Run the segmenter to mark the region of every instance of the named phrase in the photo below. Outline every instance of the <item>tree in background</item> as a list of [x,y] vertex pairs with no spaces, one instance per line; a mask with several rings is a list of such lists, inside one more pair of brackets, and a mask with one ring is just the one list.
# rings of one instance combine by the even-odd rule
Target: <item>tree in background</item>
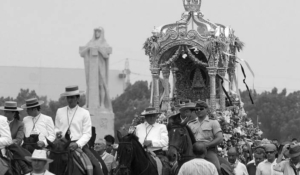
[[117,130],[126,125],[127,124],[131,124],[132,121],[135,116],[140,115],[142,111],[150,105],[150,89],[149,89],[147,81],[138,81],[133,84],[134,85],[130,85],[125,89],[124,93],[117,97],[112,101],[113,109],[113,110],[115,114],[115,129]]

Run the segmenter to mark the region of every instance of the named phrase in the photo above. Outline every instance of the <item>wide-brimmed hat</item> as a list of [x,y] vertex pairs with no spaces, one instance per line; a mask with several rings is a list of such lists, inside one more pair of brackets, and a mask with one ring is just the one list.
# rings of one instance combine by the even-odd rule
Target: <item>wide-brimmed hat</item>
[[85,92],[82,91],[79,91],[79,87],[75,85],[73,86],[69,86],[65,88],[65,92],[60,95],[62,96],[66,96],[64,97],[71,96],[81,95]]
[[185,101],[183,102],[182,102],[179,104],[180,106],[179,110],[188,109],[195,109],[196,107],[196,103],[194,103],[190,101]]
[[45,150],[34,150],[34,151],[31,157],[29,156],[25,156],[25,159],[29,161],[30,162],[32,162],[34,160],[44,160],[48,162],[46,163],[50,163],[54,161],[52,159],[48,159],[47,156],[47,151]]
[[44,102],[44,101],[39,100],[36,98],[33,98],[26,100],[24,105],[21,106],[23,109],[37,107],[37,106],[41,106]]
[[0,110],[7,111],[21,111],[24,109],[17,107],[17,103],[13,101],[6,101],[3,107],[2,105],[0,108]]
[[155,114],[162,114],[156,110],[156,109],[152,107],[149,107],[145,109],[141,114],[141,116],[145,116]]
[[287,155],[289,158],[293,158],[299,156],[300,156],[300,145],[296,144],[298,145],[294,145],[290,146],[289,153],[288,151]]

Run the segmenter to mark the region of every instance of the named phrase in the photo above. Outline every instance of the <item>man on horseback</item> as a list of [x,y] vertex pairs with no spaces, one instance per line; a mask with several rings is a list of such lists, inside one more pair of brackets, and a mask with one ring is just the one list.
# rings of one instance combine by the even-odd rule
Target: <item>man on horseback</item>
[[38,135],[38,139],[37,146],[41,148],[43,148],[47,146],[48,145],[46,139],[46,138],[51,142],[55,140],[55,136],[54,125],[53,121],[51,117],[43,114],[40,112],[41,108],[41,105],[45,102],[41,101],[40,101],[36,98],[33,98],[26,100],[24,105],[21,106],[22,108],[27,110],[28,116],[27,116],[23,119],[24,125],[24,130],[25,136],[26,138],[31,137]]
[[200,141],[205,143],[207,148],[207,153],[205,158],[209,161],[213,163],[216,167],[220,175],[220,164],[219,160],[217,156],[217,145],[223,142],[223,137],[222,130],[218,121],[213,119],[209,119],[208,107],[207,103],[203,101],[197,101],[194,109],[190,108],[187,109],[190,110],[191,115],[188,116],[191,118],[192,114],[196,114],[198,118],[189,122],[188,125],[192,131],[196,140],[196,141]]
[[99,175],[103,174],[100,165],[98,161],[90,150],[86,144],[87,144],[91,137],[91,131],[92,127],[90,114],[86,109],[82,108],[78,105],[80,97],[80,94],[78,86],[70,86],[65,88],[66,92],[60,95],[67,98],[68,106],[58,109],[56,114],[55,123],[55,129],[57,137],[59,138],[63,136],[71,138],[71,142],[69,146],[70,150],[76,150],[77,148],[81,148],[91,161],[93,165],[93,173]]
[[[167,147],[169,142],[168,133],[166,126],[163,124],[156,123],[156,122],[159,112],[157,112],[155,108],[150,107],[150,108],[145,109],[145,111],[140,115],[145,116],[145,123],[142,123],[137,126],[136,125],[135,135],[139,138],[139,142],[143,145],[145,149],[151,153],[155,153],[154,154],[161,159],[165,156],[165,154],[163,150],[164,147]],[[164,161],[161,162],[164,163]]]
[[6,117],[0,115],[0,174],[5,174],[8,170],[8,169],[7,165],[3,164],[5,163],[3,159],[3,155],[5,151],[4,150],[6,146],[8,146],[13,143],[12,140],[9,125],[7,121]]

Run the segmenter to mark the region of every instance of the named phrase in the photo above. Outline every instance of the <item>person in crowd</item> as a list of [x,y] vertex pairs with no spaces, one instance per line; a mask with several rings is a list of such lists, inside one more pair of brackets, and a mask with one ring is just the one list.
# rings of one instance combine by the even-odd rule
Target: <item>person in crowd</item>
[[106,146],[106,152],[110,154],[115,155],[115,150],[113,148],[115,142],[115,138],[114,137],[110,135],[106,135],[104,138]]
[[114,156],[106,152],[108,151],[106,151],[107,147],[105,141],[103,139],[99,139],[95,142],[94,149],[101,157],[105,164],[109,174],[114,167]]
[[53,121],[51,117],[43,114],[41,112],[41,106],[44,102],[45,101],[40,101],[36,98],[32,98],[26,100],[24,105],[20,106],[24,109],[26,109],[28,116],[24,117],[23,121],[24,123],[24,129],[25,137],[30,137],[36,135],[38,135],[39,140],[36,144],[41,148],[43,148],[48,146],[47,139],[52,142],[55,140],[55,134],[54,125]]
[[[13,154],[13,159],[15,159],[18,163],[21,168],[23,173],[25,174],[31,171],[30,167],[29,162],[26,161],[24,157],[31,154],[27,151],[26,151],[20,146],[24,138],[24,125],[22,121],[20,121],[19,111],[21,111],[24,109],[17,107],[17,103],[13,101],[6,101],[4,105],[0,107],[0,110],[4,111],[4,115],[7,119],[8,124],[9,124],[12,140],[14,144],[10,145],[8,148]],[[27,166],[26,162],[27,163],[29,164]]]
[[271,144],[266,144],[264,145],[267,159],[260,163],[258,165],[256,169],[256,175],[282,175],[282,173],[281,172],[277,172],[273,170],[273,169],[276,164],[276,160],[277,148],[275,144],[269,143]]
[[47,151],[45,150],[34,150],[34,151],[31,157],[30,156],[26,156],[25,159],[27,159],[30,163],[31,161],[32,167],[33,169],[31,173],[25,174],[28,175],[54,175],[54,174],[48,171],[47,168],[49,163],[53,162],[53,160],[47,158]]
[[236,148],[234,147],[230,147],[232,148],[229,148],[227,155],[228,153],[228,160],[231,165],[231,166],[234,171],[235,175],[248,175],[247,169],[245,165],[240,162],[237,158],[238,156],[238,152]]
[[280,144],[278,140],[279,139],[273,139],[272,142],[274,144],[278,147],[276,148],[279,148]]
[[163,148],[168,146],[169,140],[168,136],[168,132],[166,126],[163,124],[156,123],[156,119],[158,118],[159,111],[158,113],[155,108],[150,107],[145,109],[145,111],[140,115],[145,116],[145,121],[147,122],[137,125],[136,128],[135,133],[138,138],[139,138],[139,142],[149,151],[153,152],[157,155],[164,155]]
[[266,156],[264,147],[257,147],[256,149],[255,147],[254,154],[254,160],[249,162],[246,167],[247,167],[247,172],[248,170],[249,175],[256,175],[256,168],[259,163],[265,160]]
[[251,161],[253,158],[251,146],[247,143],[248,144],[244,144],[242,147],[242,156],[240,156],[241,158],[241,163],[245,164],[246,166],[247,164],[247,163]]
[[24,125],[22,121],[20,121],[19,111],[21,111],[24,109],[17,107],[17,103],[13,101],[6,101],[3,107],[2,105],[0,108],[4,113],[4,115],[7,119],[7,121],[9,125],[12,139],[13,143],[18,144],[16,145],[21,145],[22,142],[24,138]]
[[[6,117],[0,115],[0,161],[1,161],[3,155],[5,151],[5,147],[11,145],[13,143],[12,140],[9,125]],[[0,169],[0,174],[4,174],[8,171],[8,167],[4,165],[0,162]]]
[[179,105],[180,116],[181,122],[185,122],[188,123],[196,121],[198,117],[195,112],[196,103],[194,103],[189,100],[187,101],[185,101],[181,102],[180,107]]
[[206,159],[215,165],[220,175],[220,173],[221,173],[219,160],[217,156],[217,146],[221,143],[223,142],[223,136],[221,127],[218,121],[213,119],[209,119],[209,111],[207,103],[203,101],[197,101],[194,109],[197,116],[197,120],[192,120],[192,121],[188,123],[188,125],[194,135],[196,141],[200,141],[205,142],[207,150]]
[[71,138],[71,142],[68,148],[73,151],[78,148],[82,149],[84,153],[88,156],[92,163],[93,167],[94,174],[102,175],[103,173],[101,169],[100,165],[97,159],[90,150],[87,145],[87,144],[90,139],[92,134],[91,131],[92,126],[91,121],[90,113],[85,109],[79,106],[79,101],[81,93],[80,92],[78,86],[69,86],[65,88],[65,92],[61,94],[62,97],[66,97],[68,105],[57,110],[55,121],[55,126],[56,136],[59,138],[63,136],[69,138]]
[[218,172],[215,166],[210,162],[204,159],[207,152],[206,145],[206,143],[204,142],[195,142],[193,146],[193,153],[195,154],[195,158],[183,164],[180,169],[178,173],[178,175],[193,175],[197,174],[210,175],[218,175]]
[[[274,170],[280,172],[284,174],[282,175],[299,175],[300,161],[300,145],[298,144],[294,145],[286,144],[283,148],[281,154],[280,153],[276,162],[277,163],[274,167]],[[288,159],[284,160],[283,159],[284,155],[285,157],[289,157]]]
[[297,144],[298,142],[297,138],[293,138],[292,141],[293,144]]

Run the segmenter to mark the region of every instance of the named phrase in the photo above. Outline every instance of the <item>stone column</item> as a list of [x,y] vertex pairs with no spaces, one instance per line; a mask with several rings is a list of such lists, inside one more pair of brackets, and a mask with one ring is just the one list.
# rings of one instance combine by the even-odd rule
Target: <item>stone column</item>
[[169,84],[170,68],[169,66],[165,66],[162,68],[162,72],[164,80],[164,92],[163,103],[161,109],[161,110],[166,111],[168,110],[170,105],[169,104],[170,98],[169,93],[170,95],[169,88],[170,90]]
[[229,84],[229,91],[232,91],[234,89],[234,85],[233,74],[235,73],[235,69],[231,67],[229,68],[228,69],[228,74],[230,83]]
[[152,104],[155,109],[156,107],[156,110],[159,110],[159,80],[160,68],[151,68],[152,78],[152,83],[153,93],[152,95],[153,99]]
[[[224,111],[226,106],[225,101],[225,94],[222,88],[222,82],[223,81],[219,80],[219,85],[220,91],[219,89],[220,95],[220,103],[221,111]],[[223,79],[225,76],[226,72],[226,68],[221,68],[219,70],[218,68],[218,73]]]
[[173,82],[173,84],[172,97],[175,98],[177,97],[176,92],[176,81],[177,83],[176,73],[178,70],[178,68],[174,65],[172,68]]
[[208,73],[210,77],[210,105],[212,112],[215,112],[216,110],[216,78],[217,68],[215,67],[209,67],[207,68],[208,72]]

